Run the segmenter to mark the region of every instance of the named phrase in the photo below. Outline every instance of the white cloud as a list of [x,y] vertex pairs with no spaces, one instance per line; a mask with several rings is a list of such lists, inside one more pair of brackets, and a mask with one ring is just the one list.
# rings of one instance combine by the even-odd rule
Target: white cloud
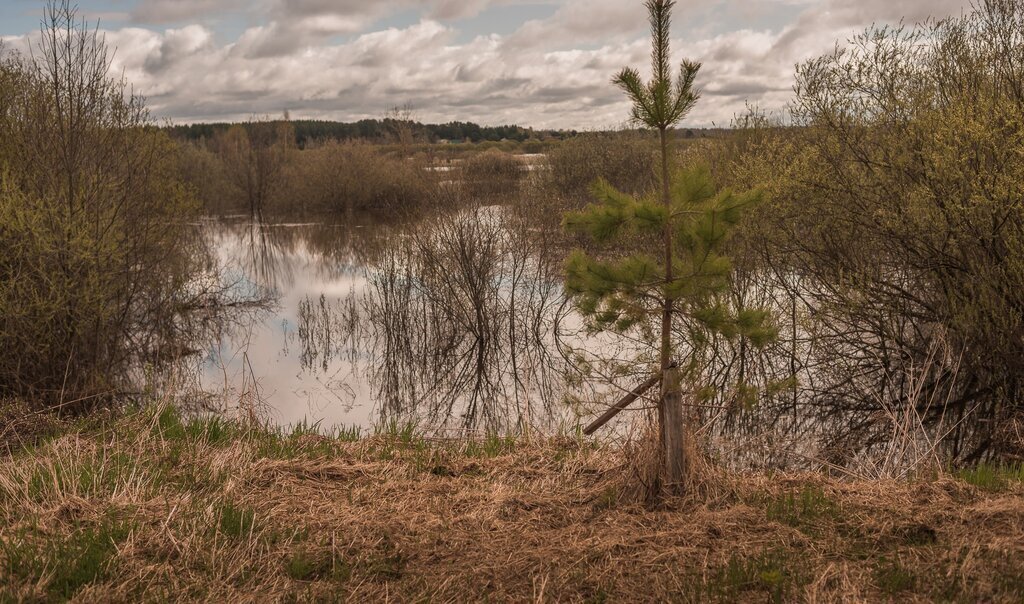
[[[645,16],[640,0],[562,0],[550,18],[528,21],[507,37],[480,31],[468,37],[450,20],[474,15],[493,5],[527,0],[379,0],[261,0],[252,25],[233,40],[220,40],[202,16],[240,10],[253,4],[227,0],[144,0],[131,14],[150,23],[188,21],[187,8],[192,11],[192,24],[160,31],[132,27],[106,33],[108,42],[118,48],[114,67],[147,96],[154,115],[183,121],[243,118],[254,113],[278,114],[287,108],[292,116],[349,120],[382,115],[387,107],[411,102],[419,118],[430,121],[465,120],[562,128],[608,127],[624,122],[629,106],[609,78],[626,64],[646,70],[649,55]],[[699,81],[705,94],[687,122],[693,125],[725,124],[749,102],[769,108],[781,108],[790,96],[794,64],[831,49],[834,43],[875,22],[917,21],[960,11],[961,0],[817,0],[701,0],[678,4],[676,21],[681,37],[672,46],[677,60],[685,56],[705,62]],[[378,20],[415,6],[424,18],[413,25],[368,31]],[[788,24],[762,24],[762,19],[783,9],[793,11]],[[692,21],[697,13],[713,15],[712,21],[695,25]],[[25,45],[24,37],[11,41],[12,46]]]

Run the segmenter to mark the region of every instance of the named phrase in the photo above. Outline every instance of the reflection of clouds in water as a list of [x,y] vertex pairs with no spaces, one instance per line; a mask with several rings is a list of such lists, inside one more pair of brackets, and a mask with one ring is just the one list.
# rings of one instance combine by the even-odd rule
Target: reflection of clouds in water
[[[250,263],[252,232],[245,224],[219,224],[204,226],[222,266],[235,267],[237,298],[274,286],[278,302],[273,312],[248,316],[216,334],[201,378],[208,391],[240,392],[255,381],[278,422],[321,421],[324,427],[341,424],[369,427],[384,419],[418,419],[440,428],[515,431],[526,425],[542,428],[569,426],[595,402],[610,402],[638,383],[656,362],[648,340],[589,335],[582,319],[562,303],[560,253],[547,254],[528,228],[511,227],[497,207],[475,212],[436,218],[404,230],[386,227],[360,229],[316,224],[262,228],[265,264]],[[733,305],[771,308],[789,338],[756,350],[741,340],[716,339],[696,362],[703,370],[689,406],[700,418],[702,438],[738,466],[800,467],[832,440],[846,447],[847,435],[867,437],[857,395],[872,389],[873,374],[856,373],[876,361],[822,347],[822,335],[840,338],[843,323],[828,324],[827,306],[814,308],[806,300],[829,301],[830,287],[792,274],[757,271],[737,271]],[[691,359],[685,316],[676,325],[680,359]],[[750,399],[744,387],[758,386],[757,399]],[[650,407],[655,401],[646,398],[631,408]],[[836,464],[850,455],[846,448],[837,452]],[[853,441],[848,451],[864,446]]]
[[206,228],[222,263],[233,267],[246,277],[242,282],[275,288],[279,301],[277,310],[243,330],[218,339],[204,368],[204,383],[211,389],[242,381],[251,370],[277,422],[320,421],[325,425],[344,424],[369,426],[381,419],[403,417],[443,425],[513,431],[524,421],[549,420],[565,411],[555,409],[561,398],[561,359],[553,349],[554,312],[562,302],[557,265],[537,259],[523,236],[502,228],[500,209],[487,208],[475,213],[436,219],[403,232],[385,228],[356,229],[325,225],[254,226],[229,222]]
[[[302,368],[298,334],[300,301],[323,293],[329,301],[339,297],[341,292],[357,291],[363,284],[358,254],[369,249],[367,245],[352,246],[349,229],[327,225],[252,226],[244,223],[222,222],[205,228],[222,265],[231,266],[245,276],[245,282],[275,288],[278,302],[275,312],[215,341],[212,353],[203,368],[203,382],[208,390],[237,392],[249,372],[255,375],[261,394],[273,410],[272,419],[285,425],[303,420],[323,420],[325,424],[368,424],[369,412],[366,408],[368,390],[351,377],[359,373],[341,366],[331,367],[333,377],[313,375]],[[254,252],[250,247],[254,244],[262,247]],[[253,263],[254,256],[263,262]]]

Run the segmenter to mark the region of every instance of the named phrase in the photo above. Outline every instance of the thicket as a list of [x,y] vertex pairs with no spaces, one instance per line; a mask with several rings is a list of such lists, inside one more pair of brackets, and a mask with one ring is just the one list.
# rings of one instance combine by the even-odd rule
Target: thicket
[[[381,119],[365,119],[350,123],[319,120],[294,120],[286,122],[293,130],[293,143],[301,147],[318,144],[327,141],[357,141],[375,143],[393,142],[395,129],[408,126],[416,140],[431,143],[443,141],[471,143],[509,141],[522,142],[539,137],[548,138],[560,138],[566,134],[554,131],[539,131],[514,125],[483,126],[470,122],[451,122],[443,124],[425,124],[397,115],[390,115]],[[176,139],[194,142],[214,139],[236,125],[226,123],[204,123],[173,126],[166,129]]]
[[621,191],[632,195],[648,193],[656,185],[657,139],[649,134],[628,131],[612,133],[585,133],[569,139],[550,149],[548,155],[547,189],[571,206],[580,205],[591,199],[590,187],[598,178],[602,178]]
[[502,197],[506,200],[513,199],[519,190],[527,171],[527,166],[517,158],[507,153],[492,149],[472,156],[463,162],[461,172],[461,179],[470,194],[479,197],[488,197],[497,196]]
[[195,143],[178,141],[177,146],[178,176],[196,192],[204,208],[211,213],[244,213],[258,220],[284,215],[360,212],[377,213],[400,210],[415,213],[437,192],[439,175],[431,171],[427,158],[411,156],[407,153],[390,153],[386,147],[357,141],[344,142],[328,141],[309,145],[303,149],[294,147],[289,123],[254,119],[223,132],[210,141]]
[[413,211],[427,202],[436,190],[437,180],[422,161],[384,155],[372,145],[358,142],[328,142],[315,148],[299,152],[286,171],[287,195],[279,201],[282,207],[310,211],[345,212],[379,212],[403,210]]
[[715,160],[720,177],[731,184],[766,186],[770,200],[744,228],[745,281],[752,292],[769,293],[776,311],[786,319],[780,346],[754,364],[766,372],[795,376],[791,391],[763,411],[794,426],[797,414],[810,420],[797,428],[825,435],[829,460],[844,461],[865,450],[919,459],[938,455],[968,463],[994,455],[1021,457],[1024,423],[1024,215],[1024,1],[984,0],[967,14],[915,27],[872,29],[829,54],[801,65],[787,128],[755,118]]
[[175,327],[174,317],[192,267],[198,258],[182,222],[193,207],[189,193],[174,176],[173,146],[167,136],[152,127],[142,98],[132,94],[124,81],[108,78],[110,59],[102,38],[78,19],[67,1],[48,5],[41,40],[30,58],[4,52],[0,68],[0,397],[19,396],[38,404],[92,400],[125,387],[121,379],[132,363],[161,353]]

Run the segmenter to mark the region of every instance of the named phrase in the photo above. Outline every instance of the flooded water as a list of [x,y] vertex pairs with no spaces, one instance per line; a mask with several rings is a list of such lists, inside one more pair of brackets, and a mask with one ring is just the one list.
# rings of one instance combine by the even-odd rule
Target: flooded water
[[218,277],[236,300],[264,300],[259,310],[235,313],[197,358],[201,389],[230,405],[242,400],[259,406],[261,413],[277,424],[318,423],[324,427],[343,425],[370,429],[384,422],[412,422],[444,432],[487,431],[511,432],[536,427],[548,430],[576,425],[580,399],[587,392],[567,359],[584,340],[562,294],[560,258],[543,258],[525,229],[511,229],[501,220],[501,211],[493,207],[467,211],[417,224],[393,225],[321,222],[254,225],[246,220],[214,220],[201,226],[217,259]]
[[[199,226],[215,258],[212,280],[219,284],[217,302],[202,306],[215,319],[200,353],[188,358],[189,371],[211,411],[252,413],[279,425],[318,424],[322,430],[345,425],[371,432],[381,425],[414,423],[420,432],[444,435],[572,431],[589,422],[630,389],[648,378],[657,358],[650,339],[589,335],[562,291],[564,240],[548,241],[536,222],[518,222],[512,212],[490,206],[433,215],[427,220],[397,224],[346,221],[258,224],[239,219],[212,220]],[[813,390],[797,390],[827,377],[816,362],[795,362],[812,356],[802,321],[778,289],[758,281],[756,272],[742,287],[748,301],[791,317],[791,341],[754,350],[739,341],[724,338],[699,359],[706,367],[690,407],[709,447],[740,466],[789,467],[811,457],[817,442],[848,432],[849,417],[820,404]],[[613,438],[627,433],[629,424],[654,409],[654,390],[600,432]],[[760,386],[751,399],[748,383]],[[794,462],[792,451],[805,455]]]

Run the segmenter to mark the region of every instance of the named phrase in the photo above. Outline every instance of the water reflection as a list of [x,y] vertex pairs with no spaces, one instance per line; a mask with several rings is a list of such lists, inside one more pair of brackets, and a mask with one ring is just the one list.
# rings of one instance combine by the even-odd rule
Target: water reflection
[[527,230],[514,228],[497,208],[479,208],[457,212],[412,225],[257,224],[230,220],[204,225],[205,232],[238,296],[270,291],[277,304],[265,314],[247,318],[242,328],[218,333],[200,364],[202,388],[234,397],[253,389],[267,405],[273,420],[285,424],[305,420],[370,427],[382,421],[413,421],[437,430],[486,430],[506,432],[570,421],[571,412],[561,402],[571,390],[565,381],[566,365],[555,344],[558,323],[565,310],[556,263],[538,251]]
[[554,264],[532,250],[525,232],[507,228],[494,208],[485,208],[445,216],[414,232],[384,253],[371,276],[367,308],[373,331],[373,381],[383,414],[399,416],[422,411],[433,425],[502,431],[521,430],[531,423],[547,424],[561,414],[556,405],[563,385],[564,368],[553,338],[561,304],[561,291]]
[[[221,400],[263,402],[272,421],[288,425],[305,420],[370,428],[383,422],[416,421],[424,431],[517,433],[533,428],[548,432],[594,414],[646,378],[655,362],[654,333],[640,332],[624,337],[587,335],[583,321],[569,310],[561,289],[561,247],[547,244],[538,221],[517,221],[516,213],[487,206],[439,215],[413,224],[294,224],[254,225],[242,220],[211,223],[202,227],[221,268],[218,278],[231,286],[231,299],[242,301],[261,297],[275,301],[271,307],[237,315],[230,327],[217,329],[198,369],[203,389]],[[867,363],[855,354],[841,355],[820,345],[823,326],[800,297],[816,295],[815,285],[792,273],[777,274],[757,269],[737,271],[729,305],[772,309],[785,336],[760,349],[739,339],[717,338],[697,350],[684,345],[693,337],[685,316],[676,321],[679,355],[704,368],[686,402],[707,448],[720,459],[741,467],[807,467],[821,459],[840,467],[870,448],[855,442],[836,453],[830,444],[873,435],[865,416],[863,399],[836,397],[846,388],[862,389],[863,374],[850,370],[849,363]],[[638,417],[656,404],[648,397],[632,405],[627,416]]]

